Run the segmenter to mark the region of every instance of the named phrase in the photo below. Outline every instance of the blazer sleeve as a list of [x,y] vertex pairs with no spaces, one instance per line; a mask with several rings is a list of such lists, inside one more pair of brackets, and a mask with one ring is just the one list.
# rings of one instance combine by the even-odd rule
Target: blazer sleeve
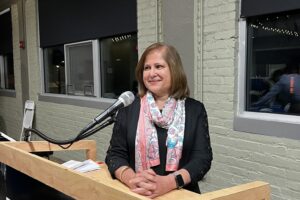
[[112,136],[110,141],[110,145],[107,151],[107,155],[106,156],[105,161],[108,167],[108,169],[113,178],[115,178],[114,172],[120,167],[126,165],[124,166],[129,166],[129,154],[128,150],[127,133],[127,126],[126,128],[127,121],[126,112],[127,108],[123,108],[125,109],[122,109],[118,112],[115,124],[114,124]]
[[191,118],[186,120],[190,122],[186,124],[190,133],[189,133],[184,137],[188,136],[187,142],[183,148],[188,148],[184,156],[186,156],[185,163],[182,167],[186,169],[189,173],[191,178],[191,182],[195,183],[201,180],[208,171],[209,171],[213,157],[211,145],[210,141],[209,130],[207,115],[204,105],[200,102],[193,100],[191,105],[188,110],[189,114],[186,116]]

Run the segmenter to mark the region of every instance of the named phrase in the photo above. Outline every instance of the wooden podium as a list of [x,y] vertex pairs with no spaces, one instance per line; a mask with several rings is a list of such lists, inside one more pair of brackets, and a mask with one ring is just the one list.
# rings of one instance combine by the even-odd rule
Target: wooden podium
[[[105,164],[101,164],[101,169],[86,173],[80,173],[69,169],[57,163],[30,153],[31,152],[56,151],[77,150],[85,150],[87,159],[96,160],[96,142],[91,140],[83,140],[73,144],[70,148],[64,149],[59,146],[44,141],[22,142],[0,142],[0,162],[5,164],[43,183],[73,198],[83,200],[97,200],[101,199],[106,200],[142,200],[147,198],[132,192],[124,185],[117,180],[112,179],[107,169]],[[202,194],[200,195],[183,189],[179,190],[175,190],[155,199],[164,200],[176,199],[185,200],[270,200],[270,188],[268,183],[258,181],[253,182],[207,193]]]

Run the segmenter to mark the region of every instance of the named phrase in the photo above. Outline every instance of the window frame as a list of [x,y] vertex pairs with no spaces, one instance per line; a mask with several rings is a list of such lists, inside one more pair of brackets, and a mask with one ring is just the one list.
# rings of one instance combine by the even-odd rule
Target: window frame
[[[74,42],[74,44],[89,41],[94,41],[93,50],[93,59],[96,70],[94,68],[94,76],[98,76],[97,85],[94,91],[98,91],[98,96],[85,96],[65,94],[47,93],[45,91],[45,82],[46,78],[45,74],[44,53],[43,54],[44,49],[41,47],[39,47],[39,60],[41,83],[42,83],[40,87],[41,91],[38,95],[38,100],[40,101],[54,103],[70,105],[85,107],[100,109],[105,109],[111,105],[116,99],[104,97],[101,96],[101,73],[100,75],[101,69],[101,64],[100,60],[101,48],[100,49],[101,38],[97,38],[99,39]],[[65,63],[66,61],[66,52],[64,47],[65,55]],[[127,33],[130,34],[137,34],[137,32]],[[73,44],[72,42],[68,44]],[[67,67],[64,68],[67,70]],[[65,46],[65,44],[61,46]],[[67,63],[64,64],[67,65]]]
[[[13,91],[15,91],[15,89],[16,88],[12,89],[7,88],[8,82],[7,83],[8,79],[8,60],[7,62],[8,57],[4,55],[0,54],[0,77],[1,75],[0,80],[0,90]],[[14,67],[13,65],[12,67]],[[14,86],[15,87],[15,83]]]
[[[77,106],[85,107],[99,109],[105,109],[111,105],[115,100],[116,99],[112,99],[101,97],[98,98],[89,96],[77,96],[65,94],[47,93],[45,91],[45,74],[44,76],[45,70],[44,61],[43,48],[39,47],[39,63],[40,69],[41,85],[41,91],[38,95],[38,101],[61,104]],[[101,58],[96,58],[99,59]]]
[[300,140],[299,128],[300,122],[300,116],[287,115],[268,113],[252,112],[246,111],[245,107],[246,99],[246,72],[247,68],[246,64],[247,52],[247,23],[245,18],[239,18],[239,49],[237,57],[238,61],[237,80],[237,87],[236,94],[237,101],[235,108],[235,112],[233,124],[233,129],[236,131],[246,132],[264,135],[281,137]]
[[[100,90],[100,84],[101,80],[100,71],[99,54],[100,56],[99,49],[99,41],[97,40],[86,40],[88,41],[83,41],[65,44],[64,43],[65,59],[65,74],[66,86],[69,86],[68,85],[68,79],[70,72],[70,66],[68,56],[69,58],[69,53],[68,48],[82,45],[91,43],[92,45],[92,49],[93,67],[93,83],[94,81],[93,87],[94,95],[90,97],[99,98],[100,98],[101,91]],[[68,92],[68,88],[66,87],[66,95],[70,95]],[[73,96],[88,96],[86,95],[76,95],[76,94]]]

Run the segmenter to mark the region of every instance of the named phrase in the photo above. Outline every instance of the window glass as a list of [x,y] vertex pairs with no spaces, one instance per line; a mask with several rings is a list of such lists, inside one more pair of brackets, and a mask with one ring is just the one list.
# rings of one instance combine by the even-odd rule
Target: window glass
[[0,55],[1,59],[0,60],[0,88],[3,89],[15,90],[14,75],[13,59],[13,55],[12,53],[8,53],[4,55]]
[[9,53],[5,55],[4,58],[5,76],[6,74],[5,81],[5,88],[8,89],[14,90],[15,88],[14,79],[14,75],[13,58],[13,54],[11,53]]
[[246,110],[248,111],[300,115],[300,77],[299,73],[300,53],[300,13],[285,13],[248,18],[247,21],[247,70],[246,74],[247,79],[246,86]]
[[137,83],[135,77],[135,69],[137,62],[138,57],[137,48],[137,40],[136,35],[126,34],[128,35],[123,35],[109,38],[101,40],[101,54],[100,58],[101,66],[101,89],[103,97],[111,98],[115,98],[125,91],[130,90],[136,93],[137,91]]
[[68,94],[83,95],[94,95],[94,91],[93,66],[93,46],[92,42],[85,43],[74,45],[67,45],[66,48],[67,56],[66,60],[67,64],[67,90]]
[[0,56],[0,87],[1,89],[5,89],[5,82],[4,67],[4,58],[1,54]]
[[137,38],[136,34],[125,34],[102,39],[84,42],[80,41],[76,43],[62,45],[58,46],[48,47],[43,50],[44,69],[45,91],[47,93],[63,94],[85,96],[89,96],[109,98],[116,98],[124,91],[130,91],[137,92],[137,82],[135,79],[135,69],[138,57],[137,44]]
[[57,46],[44,49],[43,53],[44,65],[45,88],[45,92],[48,93],[64,94],[66,93],[65,80],[65,68],[64,53],[64,49],[63,45],[59,45],[61,46]]

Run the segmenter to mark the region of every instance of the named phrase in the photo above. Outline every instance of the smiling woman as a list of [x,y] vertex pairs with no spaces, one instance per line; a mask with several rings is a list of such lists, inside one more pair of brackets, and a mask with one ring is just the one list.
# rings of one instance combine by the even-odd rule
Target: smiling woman
[[212,158],[212,150],[210,145],[210,141],[206,111],[202,103],[189,97],[189,90],[186,77],[179,54],[174,47],[163,43],[156,43],[149,46],[142,55],[136,67],[136,76],[139,86],[138,96],[131,105],[119,111],[114,127],[109,149],[107,152],[106,163],[111,174],[129,187],[134,192],[152,198],[162,195],[174,189],[184,188],[194,192],[200,193],[198,183],[210,169]]
[[169,96],[171,85],[171,77],[169,65],[166,62],[163,57],[163,53],[164,49],[157,49],[159,50],[154,50],[148,54],[147,58],[146,58],[144,66],[143,79],[146,88],[154,95],[157,102],[161,102],[162,103],[158,104],[159,109],[163,109],[164,102]]
[[179,98],[179,99],[184,97],[189,96],[189,88],[187,84],[187,80],[186,75],[183,69],[182,63],[179,55],[176,49],[172,46],[160,43],[155,43],[147,48],[141,57],[137,65],[136,72],[136,76],[139,83],[139,95],[142,96],[146,94],[147,89],[144,82],[143,78],[144,74],[143,74],[146,61],[146,58],[151,57],[148,55],[154,53],[152,52],[156,52],[156,54],[162,54],[158,57],[160,57],[166,65],[168,65],[170,72],[171,83],[170,92],[174,98]]

